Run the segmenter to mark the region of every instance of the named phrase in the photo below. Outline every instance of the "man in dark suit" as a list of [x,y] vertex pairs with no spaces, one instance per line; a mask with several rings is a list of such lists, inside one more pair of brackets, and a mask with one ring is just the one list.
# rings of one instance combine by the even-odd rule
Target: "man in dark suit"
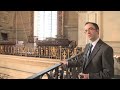
[[113,51],[112,47],[111,47],[102,41],[99,37],[99,28],[97,24],[92,22],[87,22],[85,25],[85,33],[89,39],[90,41],[91,42],[87,44],[81,57],[79,60],[72,62],[74,61],[67,61],[65,60],[61,62],[69,67],[73,67],[80,66],[82,67],[82,72],[78,74],[79,78],[86,79],[109,79],[113,77],[114,75],[114,66]]

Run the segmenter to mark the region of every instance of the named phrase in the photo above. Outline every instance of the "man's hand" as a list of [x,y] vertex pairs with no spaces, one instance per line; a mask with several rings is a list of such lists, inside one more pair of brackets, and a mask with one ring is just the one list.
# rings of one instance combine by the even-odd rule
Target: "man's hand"
[[66,69],[68,65],[68,61],[64,60],[63,60],[61,61],[60,61],[62,69],[65,70],[66,70]]
[[89,79],[89,74],[79,73],[78,77],[80,78],[78,79]]
[[68,61],[64,60],[63,60],[59,63],[66,65],[68,65]]

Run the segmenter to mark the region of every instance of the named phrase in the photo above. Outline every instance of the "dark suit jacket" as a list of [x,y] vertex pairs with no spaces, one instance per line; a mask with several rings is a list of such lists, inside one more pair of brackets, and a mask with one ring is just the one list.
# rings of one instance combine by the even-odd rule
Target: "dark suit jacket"
[[76,67],[80,66],[82,70],[83,73],[88,74],[89,72],[89,78],[92,79],[109,79],[113,77],[114,75],[114,62],[113,55],[113,51],[112,47],[111,47],[105,43],[100,39],[97,43],[92,52],[90,56],[89,60],[85,65],[85,63],[87,52],[89,45],[88,43],[85,48],[84,53],[81,54],[81,58],[79,60],[72,62],[73,61],[68,61],[68,67],[73,67],[78,66]]

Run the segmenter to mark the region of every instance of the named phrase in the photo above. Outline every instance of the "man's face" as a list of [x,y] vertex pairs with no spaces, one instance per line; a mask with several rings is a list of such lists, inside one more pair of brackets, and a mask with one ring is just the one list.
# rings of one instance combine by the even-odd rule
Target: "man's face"
[[94,26],[92,24],[88,24],[86,25],[85,26],[85,32],[89,40],[94,41],[99,37],[99,33],[98,30],[96,30]]

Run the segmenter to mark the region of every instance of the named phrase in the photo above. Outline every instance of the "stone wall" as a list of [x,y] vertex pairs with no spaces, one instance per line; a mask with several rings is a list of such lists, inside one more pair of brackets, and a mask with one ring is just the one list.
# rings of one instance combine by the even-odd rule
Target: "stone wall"
[[17,41],[28,41],[28,37],[33,35],[33,12],[31,11],[0,11],[0,39],[2,39],[1,34],[2,33],[7,33],[8,35],[8,39],[12,39],[16,40],[17,38]]
[[64,14],[64,26],[62,27],[64,27],[63,31],[64,29],[64,34],[66,37],[67,38],[70,40],[72,40],[76,41],[77,45],[78,43],[78,13],[74,11],[65,11]]

